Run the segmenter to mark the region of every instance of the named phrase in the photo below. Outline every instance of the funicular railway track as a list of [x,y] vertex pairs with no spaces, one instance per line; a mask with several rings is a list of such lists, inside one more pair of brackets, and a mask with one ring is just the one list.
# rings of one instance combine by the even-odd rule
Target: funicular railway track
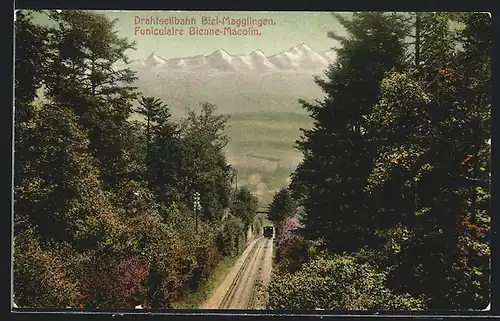
[[273,252],[273,236],[269,236],[264,233],[264,237],[257,237],[251,241],[225,277],[212,294],[199,308],[203,309],[265,309],[267,300],[267,289],[271,276]]
[[[253,245],[250,251],[243,262],[236,275],[232,281],[219,306],[219,309],[230,309],[239,307],[239,306],[253,302],[255,295],[256,267],[260,265],[262,260],[262,253],[264,250],[264,245],[267,241],[264,237],[260,237]],[[247,298],[243,297],[249,295]],[[241,308],[247,308],[246,306]]]

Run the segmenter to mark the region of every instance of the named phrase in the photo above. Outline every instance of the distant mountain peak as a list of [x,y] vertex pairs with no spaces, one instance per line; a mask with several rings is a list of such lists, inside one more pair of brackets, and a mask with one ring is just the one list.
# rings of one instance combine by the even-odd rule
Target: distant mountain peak
[[228,53],[225,49],[221,48],[217,50],[216,49],[213,53],[208,56],[217,55],[230,56],[232,55]]
[[175,68],[180,71],[185,70],[193,70],[199,67],[209,68],[205,70],[215,70],[227,72],[244,71],[257,71],[289,70],[314,71],[326,69],[329,63],[335,59],[336,55],[333,50],[328,50],[317,52],[312,49],[305,42],[301,42],[300,44],[278,53],[268,56],[260,49],[257,49],[248,54],[240,55],[235,55],[231,54],[223,48],[216,50],[208,55],[199,54],[195,56],[185,57],[171,58],[167,60],[159,56],[156,51],[152,52],[145,61],[145,65],[154,66],[158,65]]
[[252,51],[251,53],[246,56],[248,56],[261,59],[267,59],[267,56],[259,49]]
[[304,42],[301,43],[295,47],[300,48],[301,48],[309,50],[311,50],[311,48]]

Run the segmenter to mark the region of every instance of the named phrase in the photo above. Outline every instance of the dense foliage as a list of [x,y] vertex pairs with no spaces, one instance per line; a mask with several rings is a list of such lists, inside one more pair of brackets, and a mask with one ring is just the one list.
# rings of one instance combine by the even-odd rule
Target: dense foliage
[[[325,91],[324,100],[315,103],[301,102],[314,120],[314,128],[305,130],[296,145],[304,157],[292,176],[291,185],[275,194],[268,217],[277,229],[275,272],[269,288],[269,307],[275,309],[483,309],[489,304],[490,276],[491,71],[491,18],[485,13],[420,13],[410,14],[365,12],[335,16],[348,33],[345,38],[331,32],[330,36],[340,42],[337,60],[316,83]],[[114,31],[114,22],[99,14],[83,11],[41,11],[52,22],[45,26],[34,24],[30,12],[16,11],[15,38],[14,295],[18,307],[143,307],[167,308],[208,279],[222,256],[236,257],[245,246],[248,227],[260,230],[263,220],[253,220],[259,204],[246,187],[232,189],[234,173],[225,156],[227,115],[216,115],[216,107],[208,102],[179,122],[172,120],[167,102],[140,94],[134,86],[135,74],[129,69],[115,67],[127,59],[125,52],[135,46]],[[200,193],[199,208],[195,207],[194,191]],[[133,113],[142,115],[142,121],[131,121]]]
[[268,219],[275,222],[276,228],[278,230],[278,234],[283,221],[288,217],[293,216],[295,209],[295,203],[292,197],[290,189],[283,188],[274,195],[273,200],[268,209]]
[[[294,268],[297,272],[284,271],[289,265],[284,266],[271,283],[271,306],[275,308],[304,309],[324,308],[333,309],[425,309],[484,309],[489,303],[490,160],[491,112],[491,19],[487,13],[422,13],[410,14],[365,12],[353,14],[352,19],[336,14],[338,20],[348,33],[346,37],[329,34],[340,42],[337,61],[326,72],[327,79],[315,80],[325,93],[325,100],[313,104],[302,102],[314,120],[314,128],[304,131],[296,146],[303,152],[304,159],[293,174],[291,188],[294,199],[304,207],[299,234],[293,237],[293,248],[297,248],[301,236],[309,241],[321,258]],[[286,253],[292,245],[278,245],[277,253]],[[364,286],[375,292],[365,296]]]
[[238,213],[238,215],[241,219],[245,227],[245,229],[252,226],[254,219],[255,214],[258,208],[258,202],[256,198],[251,193],[247,187],[241,187],[233,193],[233,199],[231,203],[231,209],[233,213]]
[[[199,112],[191,111],[188,118],[179,123],[171,120],[168,105],[153,97],[144,97],[132,86],[135,76],[130,69],[116,67],[118,63],[127,61],[125,53],[135,45],[118,36],[114,29],[114,22],[99,14],[85,11],[44,11],[36,13],[48,17],[51,23],[45,26],[34,24],[29,11],[16,11],[15,110],[15,153],[14,300],[19,307],[66,307],[132,308],[137,305],[156,308],[167,308],[208,279],[221,257],[238,255],[245,243],[246,227],[252,222],[256,206],[256,198],[243,189],[236,191],[231,187],[233,171],[227,162],[222,149],[228,141],[224,133],[227,116],[215,116],[215,106],[205,103]],[[199,191],[201,210],[194,212],[193,191]],[[131,121],[133,112],[143,116],[144,121]]]
[[300,269],[301,265],[309,261],[311,255],[310,250],[312,245],[305,238],[297,233],[300,226],[299,217],[296,216],[291,218],[287,218],[278,226],[276,239],[275,243],[276,247],[275,254],[275,266],[278,271],[284,271],[292,273]]
[[318,309],[331,310],[362,310],[373,309],[396,310],[408,310],[421,309],[425,306],[423,302],[406,294],[395,294],[384,286],[385,274],[378,271],[366,263],[358,263],[353,257],[336,255],[328,258],[318,257],[303,265],[299,272],[291,273],[285,273],[275,276],[269,290],[270,301],[268,306],[272,309],[287,310],[314,310]]

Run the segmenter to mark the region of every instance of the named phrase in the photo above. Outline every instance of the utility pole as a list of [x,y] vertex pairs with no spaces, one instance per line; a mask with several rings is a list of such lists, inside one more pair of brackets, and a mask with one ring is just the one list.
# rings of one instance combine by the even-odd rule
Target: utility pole
[[196,191],[193,194],[193,206],[195,217],[195,226],[197,232],[198,230],[198,215],[199,211],[201,211],[200,197],[200,193]]

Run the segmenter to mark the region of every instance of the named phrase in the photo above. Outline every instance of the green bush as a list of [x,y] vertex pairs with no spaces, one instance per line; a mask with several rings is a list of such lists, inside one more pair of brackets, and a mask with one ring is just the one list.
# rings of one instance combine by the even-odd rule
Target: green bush
[[181,237],[176,229],[171,225],[164,222],[162,215],[150,213],[146,215],[139,215],[128,220],[129,224],[129,239],[130,249],[133,253],[137,253],[142,260],[149,263],[149,269],[146,283],[147,289],[147,298],[143,306],[150,306],[154,308],[167,307],[175,300],[182,296],[185,286],[188,282],[195,262],[194,255],[194,247]]
[[281,310],[314,310],[318,308],[328,310],[417,310],[426,308],[421,300],[413,298],[406,294],[395,294],[385,287],[385,274],[379,272],[369,265],[358,263],[352,256],[334,256],[332,257],[318,257],[302,266],[300,270],[294,273],[281,272],[273,275],[269,288],[269,308]]
[[240,218],[236,217],[231,217],[226,220],[222,226],[218,231],[216,238],[216,243],[219,250],[223,256],[227,256],[232,257],[237,255],[241,253],[244,248],[246,240],[246,232],[245,227],[243,222]]
[[147,283],[148,289],[148,299],[144,306],[161,307],[167,307],[183,296],[194,291],[204,282],[208,279],[221,257],[216,241],[215,233],[210,225],[203,221],[199,221],[197,231],[192,213],[181,206],[174,205],[168,208],[163,208],[161,214],[154,215],[150,214],[133,218],[130,222],[132,238],[138,241],[136,248],[147,262],[152,262]]
[[191,280],[190,291],[196,291],[201,284],[202,283],[208,280],[219,261],[221,256],[214,239],[209,233],[203,233],[198,236],[198,240],[194,255],[196,259],[196,265],[192,272],[192,276]]
[[260,213],[255,216],[252,227],[252,232],[253,230],[254,235],[261,235],[263,232],[263,227],[265,223],[266,218],[266,214],[264,214]]
[[27,308],[52,307],[83,307],[84,298],[79,286],[79,280],[69,273],[68,268],[70,264],[68,260],[76,260],[77,258],[66,253],[67,249],[63,246],[53,247],[46,249],[38,240],[30,230],[26,230],[24,235],[17,236],[14,240],[14,296],[16,304],[20,307]]
[[147,283],[148,291],[147,301],[144,305],[155,308],[168,307],[174,301],[180,298],[185,290],[185,286],[189,281],[193,266],[186,259],[189,253],[184,243],[174,236],[170,237],[167,236],[159,242],[150,246],[151,250],[156,250],[155,254],[151,256],[150,266]]

